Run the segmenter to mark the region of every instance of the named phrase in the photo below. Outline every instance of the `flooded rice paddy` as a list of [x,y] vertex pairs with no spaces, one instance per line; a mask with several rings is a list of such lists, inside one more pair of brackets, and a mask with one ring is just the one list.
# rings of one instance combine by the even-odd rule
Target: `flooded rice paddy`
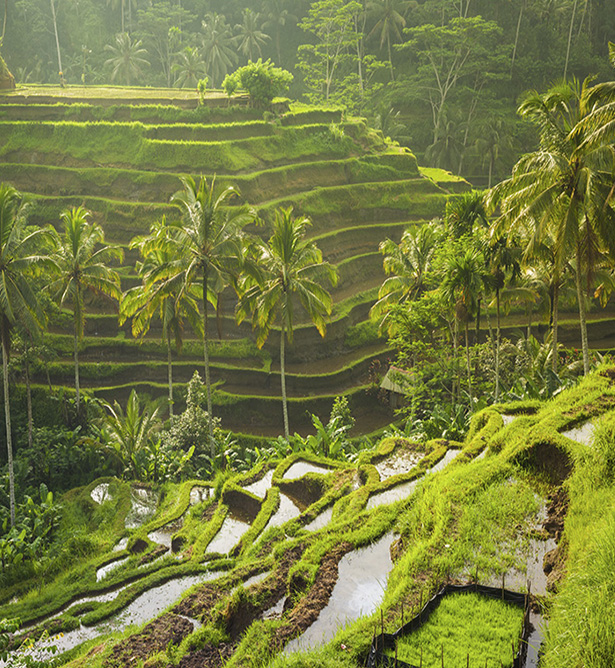
[[331,469],[326,467],[314,464],[304,461],[297,461],[290,466],[283,476],[283,479],[294,479],[302,477],[308,473],[327,474],[331,472]]

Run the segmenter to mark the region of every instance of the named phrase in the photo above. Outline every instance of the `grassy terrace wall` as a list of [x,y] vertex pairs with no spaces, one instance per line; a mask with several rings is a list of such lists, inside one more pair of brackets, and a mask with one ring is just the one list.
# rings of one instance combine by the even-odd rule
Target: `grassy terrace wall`
[[[407,224],[423,224],[443,211],[447,193],[446,174],[422,175],[412,153],[389,145],[360,119],[345,118],[341,110],[277,104],[274,115],[250,108],[242,97],[231,101],[216,95],[199,107],[191,94],[165,91],[95,90],[75,89],[54,97],[54,90],[42,88],[0,96],[0,179],[31,195],[30,220],[37,224],[58,223],[61,210],[80,203],[92,210],[93,218],[104,226],[107,240],[125,246],[163,215],[177,215],[167,201],[181,186],[181,174],[216,176],[219,186],[235,185],[243,200],[255,206],[265,221],[270,221],[277,206],[293,206],[296,213],[311,216],[310,235],[316,238],[326,259],[338,265],[340,281],[332,292],[335,306],[325,339],[300,315],[294,343],[289,350],[289,391],[293,429],[309,423],[306,408],[325,417],[336,394],[347,393],[358,412],[371,413],[374,400],[365,394],[371,363],[390,354],[366,320],[383,276],[378,245],[386,236],[398,240]],[[233,322],[234,296],[229,292],[223,296],[222,326],[225,352],[215,360],[216,404],[225,424],[248,432],[280,426],[278,354],[279,339],[275,329],[265,347],[264,358],[237,353],[252,334],[247,323],[239,328]],[[83,383],[107,398],[122,396],[134,382],[151,395],[165,393],[166,367],[156,324],[144,347],[131,347],[131,363],[125,361],[123,342],[130,339],[129,325],[119,329],[113,312],[102,304],[96,305],[87,325],[83,372]],[[71,387],[70,318],[67,314],[52,321],[53,341],[61,356],[49,371],[53,382]],[[176,375],[180,390],[202,359],[195,340],[177,361]],[[127,252],[121,272],[124,289],[139,283],[134,273],[135,252]],[[39,369],[36,380],[44,384],[47,371]],[[266,236],[267,227],[254,230]],[[454,190],[460,184],[449,177]]]

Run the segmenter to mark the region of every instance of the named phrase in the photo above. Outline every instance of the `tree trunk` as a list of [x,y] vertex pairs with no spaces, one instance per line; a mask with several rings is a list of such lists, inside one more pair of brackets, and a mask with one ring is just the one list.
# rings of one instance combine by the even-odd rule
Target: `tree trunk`
[[[475,345],[478,346],[480,339],[480,324],[481,308],[482,298],[479,297],[477,300],[476,322],[475,325]],[[479,356],[478,351],[475,357],[475,373],[478,374],[479,370]]]
[[578,0],[574,0],[568,38],[566,55],[564,72],[563,77],[565,81],[567,75],[571,45],[572,37],[574,22]]
[[392,55],[390,37],[391,36],[387,35],[388,54],[389,58],[390,68],[391,77],[391,81],[394,81],[395,79],[394,71],[392,61]]
[[61,58],[60,48],[58,35],[57,26],[56,14],[54,0],[50,0],[53,22],[54,31],[57,50],[58,64],[59,72],[63,72]]
[[173,388],[172,365],[172,358],[170,338],[169,336],[167,339],[168,369],[168,401],[169,417],[172,418],[173,416]]
[[215,454],[215,447],[213,435],[213,425],[212,402],[209,360],[208,343],[208,320],[207,297],[208,271],[205,267],[203,275],[203,322],[204,326],[203,333],[203,347],[205,374],[207,401],[208,424],[210,443],[210,452],[213,458]]
[[576,283],[579,312],[579,316],[581,332],[582,349],[583,361],[584,375],[589,374],[589,359],[586,314],[585,301],[585,296],[583,290],[581,278],[581,249],[579,243],[577,243],[576,256]]
[[512,78],[516,56],[520,32],[520,28],[522,20],[523,13],[525,5],[525,0],[521,0],[520,7],[519,15],[517,23],[516,30],[514,45],[513,50],[511,61],[510,76]]
[[8,11],[8,0],[5,0],[4,14],[3,25],[2,34],[0,38],[1,43],[4,39],[5,34],[6,30]]
[[559,304],[558,306],[559,298],[559,275],[557,274],[555,278],[553,294],[552,315],[552,369],[554,373],[557,373],[558,363],[558,312]]
[[458,362],[457,358],[458,334],[458,320],[456,314],[455,314],[453,338],[453,367],[454,371],[453,392],[453,404],[455,405],[457,402],[458,389],[460,386],[460,382]]
[[10,521],[11,527],[15,527],[15,488],[13,460],[10,412],[9,389],[8,364],[8,357],[9,355],[5,339],[3,336],[2,345],[3,379],[5,420],[8,463],[9,485]]
[[471,371],[471,365],[469,347],[469,323],[466,319],[465,326],[465,339],[466,357],[466,361],[468,380],[468,390],[471,403],[472,403],[472,394]]
[[29,364],[29,351],[26,347],[25,362],[25,377],[26,389],[27,411],[28,435],[28,443],[30,450],[33,446],[33,422],[32,399]]
[[79,415],[80,407],[80,398],[79,375],[78,348],[78,327],[76,314],[75,313],[74,332],[74,362],[75,384],[75,391],[76,393],[75,398],[77,415]]
[[496,344],[495,367],[496,382],[495,387],[495,402],[497,403],[499,399],[500,385],[500,344],[501,330],[500,307],[500,292],[499,288],[496,288]]
[[283,409],[284,432],[285,438],[288,442],[289,438],[289,425],[287,403],[285,372],[285,327],[282,321],[280,347],[280,362],[281,386]]

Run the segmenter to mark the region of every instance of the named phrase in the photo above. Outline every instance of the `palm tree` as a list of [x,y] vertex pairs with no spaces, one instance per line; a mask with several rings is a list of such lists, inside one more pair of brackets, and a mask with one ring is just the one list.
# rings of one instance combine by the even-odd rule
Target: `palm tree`
[[238,59],[234,47],[234,38],[224,16],[214,13],[207,13],[202,23],[204,33],[202,38],[204,55],[208,73],[211,77],[213,87],[219,85],[232,66],[236,64]]
[[198,81],[205,76],[205,65],[202,59],[199,49],[196,47],[185,47],[178,55],[179,62],[175,63],[172,69],[178,74],[175,84],[180,87],[196,88]]
[[456,358],[456,341],[458,329],[458,322],[464,322],[465,338],[465,346],[469,395],[472,399],[471,369],[469,347],[469,321],[475,310],[478,297],[482,292],[483,286],[483,271],[484,259],[475,247],[457,248],[453,246],[445,257],[444,273],[441,291],[446,300],[453,306],[455,313],[454,352]]
[[298,20],[297,16],[291,13],[285,5],[290,1],[288,0],[268,0],[265,15],[266,20],[263,24],[263,28],[269,30],[273,29],[276,47],[277,59],[278,66],[282,66],[281,48],[280,39],[281,32],[292,24],[296,24]]
[[189,290],[182,290],[181,275],[177,274],[169,279],[168,268],[172,266],[175,258],[173,245],[169,242],[166,218],[153,225],[149,236],[134,238],[130,245],[131,249],[138,248],[143,260],[137,263],[137,270],[142,279],[142,285],[133,288],[123,294],[120,312],[120,324],[132,316],[132,331],[134,336],[145,336],[149,330],[152,320],[157,316],[162,326],[162,338],[167,348],[168,382],[168,402],[169,416],[173,417],[172,341],[178,353],[182,349],[185,319],[187,319],[195,332],[200,333],[201,322],[196,296],[191,294]]
[[260,14],[254,12],[247,7],[242,14],[242,23],[235,25],[235,30],[237,34],[235,38],[235,43],[239,51],[250,61],[254,61],[256,56],[262,57],[262,48],[270,39],[269,35],[262,32],[259,26],[259,22]]
[[0,182],[0,337],[2,350],[4,405],[8,461],[10,518],[11,526],[15,525],[15,486],[14,479],[8,369],[11,331],[18,323],[30,332],[34,332],[44,324],[44,315],[30,281],[33,272],[45,266],[46,258],[39,250],[49,231],[41,228],[30,230],[26,228],[24,203],[21,195],[12,186]]
[[370,318],[380,321],[380,330],[388,329],[390,335],[392,324],[389,318],[391,308],[395,306],[418,298],[424,291],[427,276],[442,236],[438,228],[428,224],[412,227],[403,233],[399,245],[388,238],[380,244],[379,249],[384,256],[383,265],[384,270],[388,277],[383,283],[379,291],[378,300],[372,307],[370,311]]
[[142,68],[149,66],[149,62],[142,56],[148,52],[142,47],[141,39],[133,41],[128,33],[123,32],[116,35],[114,45],[106,45],[104,49],[112,55],[109,59],[105,61],[105,66],[109,66],[112,68],[111,81],[118,79],[126,85],[130,86],[132,80],[142,76]]
[[376,21],[368,36],[374,35],[379,37],[380,45],[381,50],[386,42],[390,68],[391,80],[395,80],[392,58],[391,42],[402,40],[402,32],[406,25],[405,14],[410,3],[405,0],[370,0],[367,4],[368,16]]
[[293,340],[295,299],[301,304],[320,334],[324,337],[326,326],[326,317],[331,313],[332,305],[331,294],[318,282],[322,277],[327,278],[333,286],[337,280],[337,273],[333,266],[322,260],[322,254],[314,242],[304,238],[310,222],[306,217],[294,218],[292,208],[276,210],[273,231],[267,243],[261,242],[255,246],[255,252],[262,273],[257,280],[247,279],[238,311],[238,319],[240,323],[250,312],[253,326],[257,331],[257,345],[262,347],[275,323],[280,324],[280,363],[284,429],[285,439],[289,439],[289,428],[285,372],[285,343]]
[[80,408],[80,395],[78,345],[83,336],[85,320],[85,305],[84,298],[86,293],[100,295],[119,301],[121,297],[119,274],[108,266],[109,262],[123,259],[122,249],[112,246],[104,245],[104,232],[98,224],[89,222],[89,212],[81,206],[65,210],[59,215],[65,229],[61,237],[54,229],[51,234],[53,246],[52,259],[56,276],[49,287],[53,294],[57,294],[61,306],[70,303],[73,311],[74,333],[74,352],[76,407],[77,415]]
[[173,259],[166,267],[167,281],[180,281],[182,286],[177,298],[182,301],[197,285],[202,291],[201,295],[204,366],[207,392],[207,407],[209,418],[210,446],[214,455],[212,399],[208,345],[209,337],[208,302],[216,308],[219,295],[230,282],[233,275],[238,273],[241,263],[244,227],[255,220],[256,215],[253,209],[245,207],[231,210],[227,206],[230,200],[240,194],[235,188],[229,187],[218,194],[214,178],[210,184],[204,176],[197,184],[192,177],[182,177],[183,190],[172,195],[171,203],[178,207],[182,214],[182,219],[169,224],[167,240]]
[[549,235],[553,235],[557,269],[565,265],[569,257],[574,257],[583,355],[584,373],[589,372],[589,359],[583,277],[589,290],[596,259],[604,252],[612,253],[615,249],[615,211],[613,207],[613,176],[615,172],[615,157],[612,151],[612,107],[615,102],[615,86],[612,82],[592,87],[587,79],[580,87],[576,82],[557,85],[543,95],[532,93],[518,110],[540,127],[540,149],[522,157],[514,167],[512,177],[493,189],[492,199],[501,203],[502,214],[495,230],[501,234],[506,227],[513,229],[525,225],[527,220],[532,221],[534,237],[538,242]]

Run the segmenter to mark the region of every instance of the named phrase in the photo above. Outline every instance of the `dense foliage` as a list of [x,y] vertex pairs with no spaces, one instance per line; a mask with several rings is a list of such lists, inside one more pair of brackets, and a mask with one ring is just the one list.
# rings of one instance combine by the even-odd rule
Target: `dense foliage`
[[341,0],[236,0],[232,2],[185,0],[179,3],[170,0],[115,2],[52,0],[8,0],[4,55],[18,82],[60,82],[59,70],[68,84],[127,84],[196,87],[198,81],[208,79],[208,87],[220,87],[225,77],[250,61],[271,58],[276,65],[290,71],[296,79],[290,94],[318,101],[336,101],[368,115],[384,133],[410,146],[431,164],[458,171],[487,185],[506,174],[520,153],[531,148],[534,136],[528,125],[514,115],[517,97],[528,89],[543,89],[562,77],[605,76],[607,43],[615,27],[615,5],[604,0],[542,2],[538,0],[418,0],[378,0],[345,2]]

